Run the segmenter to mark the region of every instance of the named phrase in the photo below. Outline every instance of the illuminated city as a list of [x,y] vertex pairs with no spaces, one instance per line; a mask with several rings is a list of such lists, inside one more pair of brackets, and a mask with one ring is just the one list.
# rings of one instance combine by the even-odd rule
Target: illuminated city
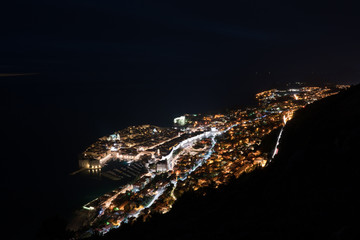
[[[71,231],[76,231],[79,238],[88,237],[95,233],[106,234],[111,228],[118,228],[121,224],[134,221],[138,218],[145,220],[154,212],[163,213],[170,211],[174,202],[185,192],[191,190],[196,191],[204,187],[218,187],[229,182],[232,178],[237,178],[243,173],[267,166],[278,152],[278,146],[284,126],[293,116],[295,111],[323,98],[336,94],[342,89],[347,89],[349,85],[338,85],[334,87],[308,87],[300,86],[283,90],[273,89],[255,94],[259,106],[240,110],[233,110],[223,114],[188,114],[174,119],[174,128],[162,128],[150,125],[132,126],[101,138],[85,150],[79,160],[80,170],[74,173],[84,171],[116,181],[127,179],[127,184],[85,204],[83,208],[73,220],[68,227]],[[272,152],[262,152],[259,147],[264,137],[275,129],[280,129],[276,144]],[[113,163],[122,163],[113,167]]]
[[360,130],[360,30],[359,1],[271,1],[267,0],[245,1],[200,1],[88,0],[42,1],[16,0],[1,2],[0,75],[0,99],[2,122],[1,180],[3,239],[66,240],[133,240],[262,239],[360,239],[357,221],[358,193]]

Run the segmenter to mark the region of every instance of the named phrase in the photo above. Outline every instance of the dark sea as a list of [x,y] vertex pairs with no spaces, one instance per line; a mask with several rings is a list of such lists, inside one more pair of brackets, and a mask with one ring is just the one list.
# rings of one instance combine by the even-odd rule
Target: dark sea
[[132,125],[151,124],[164,127],[172,125],[173,118],[186,113],[216,113],[230,108],[244,106],[253,104],[254,93],[259,90],[258,86],[249,86],[241,88],[223,85],[192,84],[179,82],[156,84],[107,81],[96,81],[57,79],[52,81],[52,76],[41,75],[0,77],[2,146],[1,155],[1,181],[2,217],[5,222],[5,232],[10,232],[14,239],[34,239],[44,221],[56,216],[66,219],[70,218],[74,210],[79,209],[82,205],[122,184],[114,181],[95,178],[82,174],[71,176],[70,173],[78,169],[78,155],[99,138]]

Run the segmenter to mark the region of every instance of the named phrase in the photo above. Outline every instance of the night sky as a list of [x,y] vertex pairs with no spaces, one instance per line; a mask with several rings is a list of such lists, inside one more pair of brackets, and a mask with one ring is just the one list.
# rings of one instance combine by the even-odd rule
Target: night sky
[[356,2],[340,1],[212,1],[98,1],[94,0],[22,1],[15,0],[1,3],[0,74],[11,73],[32,73],[49,74],[52,81],[114,81],[126,84],[130,82],[138,84],[159,84],[164,91],[176,83],[206,84],[227,84],[242,88],[254,81],[261,85],[270,79],[258,75],[271,72],[273,82],[302,81],[334,81],[357,82],[360,75],[359,69],[360,41],[359,27],[360,16]]

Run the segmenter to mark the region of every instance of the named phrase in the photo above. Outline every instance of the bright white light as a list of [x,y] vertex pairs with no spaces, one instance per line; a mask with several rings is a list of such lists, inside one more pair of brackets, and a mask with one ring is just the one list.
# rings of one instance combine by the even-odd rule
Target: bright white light
[[186,124],[186,117],[185,116],[181,116],[174,119],[174,124],[176,124],[181,125],[181,126]]
[[111,151],[118,151],[118,148],[117,148],[113,146],[112,146],[110,150]]
[[94,210],[95,208],[91,206],[90,207],[84,206],[83,207],[84,209],[89,210]]

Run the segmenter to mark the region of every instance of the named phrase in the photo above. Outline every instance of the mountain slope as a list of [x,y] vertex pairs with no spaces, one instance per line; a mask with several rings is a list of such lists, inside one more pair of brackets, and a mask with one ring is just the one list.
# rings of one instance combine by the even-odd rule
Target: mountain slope
[[161,239],[173,239],[196,238],[219,239],[236,237],[240,239],[289,239],[319,238],[336,239],[355,239],[357,202],[357,182],[359,174],[359,163],[360,159],[358,151],[360,144],[360,85],[349,90],[315,103],[297,112],[294,118],[286,125],[279,149],[279,153],[270,166],[242,176],[228,185],[216,190],[206,189],[206,196],[196,193],[189,193],[180,198],[175,204],[172,211],[165,215],[156,215],[145,223],[138,221],[131,226],[126,225],[105,235],[104,239],[132,238]]

